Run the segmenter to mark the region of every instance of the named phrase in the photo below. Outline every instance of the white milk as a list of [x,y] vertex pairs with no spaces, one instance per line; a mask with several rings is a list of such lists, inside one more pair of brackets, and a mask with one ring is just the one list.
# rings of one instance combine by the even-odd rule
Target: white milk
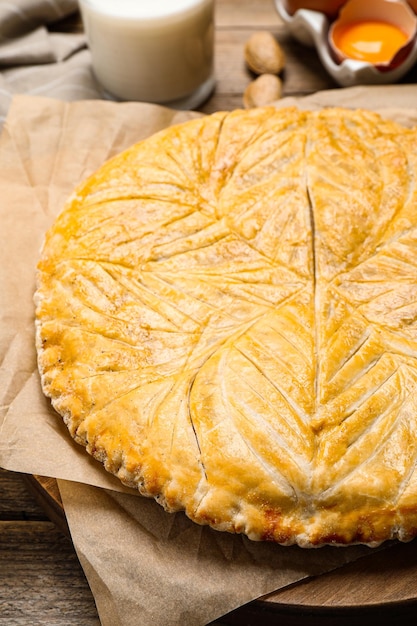
[[194,108],[209,95],[214,85],[213,70],[214,0],[79,0],[83,23],[91,52],[93,69],[98,80],[111,97],[123,100],[138,100],[165,104],[182,108]]

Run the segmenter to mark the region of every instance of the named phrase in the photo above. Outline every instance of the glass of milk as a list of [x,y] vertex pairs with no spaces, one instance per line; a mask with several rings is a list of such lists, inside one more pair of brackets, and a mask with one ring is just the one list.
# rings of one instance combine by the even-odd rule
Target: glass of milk
[[214,87],[213,59],[214,37],[214,0],[79,0],[83,23],[92,57],[92,67],[97,79],[104,89],[108,97],[118,100],[129,100],[159,103],[176,109],[192,109],[202,103],[210,94]]

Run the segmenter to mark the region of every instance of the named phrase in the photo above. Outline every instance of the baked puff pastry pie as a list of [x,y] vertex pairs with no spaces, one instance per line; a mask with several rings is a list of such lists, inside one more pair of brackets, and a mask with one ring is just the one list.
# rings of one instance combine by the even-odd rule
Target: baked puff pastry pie
[[37,350],[43,390],[66,423],[73,438],[124,483],[159,501],[168,511],[184,510],[193,521],[254,539],[307,547],[364,543],[372,546],[391,538],[407,541],[417,535],[417,133],[369,112],[334,109],[312,112],[289,109],[260,108],[248,111],[221,112],[166,129],[110,160],[77,189],[46,236],[39,266],[36,299]]

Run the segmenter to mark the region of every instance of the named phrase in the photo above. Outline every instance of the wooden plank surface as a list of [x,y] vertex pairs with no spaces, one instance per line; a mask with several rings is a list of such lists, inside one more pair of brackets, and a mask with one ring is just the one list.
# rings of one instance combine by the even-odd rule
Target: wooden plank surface
[[[99,620],[91,592],[70,540],[60,508],[59,495],[55,481],[38,477],[31,480],[28,490],[28,477],[0,470],[0,626],[99,626]],[[354,622],[356,626],[374,621],[380,624],[415,624],[417,615],[417,542],[390,548],[389,557],[381,553],[330,574],[289,587],[259,602],[252,603],[216,622],[216,626],[281,624],[285,626],[342,625]],[[286,68],[282,75],[284,96],[297,96],[338,87],[321,65],[315,50],[301,46],[291,38],[275,11],[273,0],[217,0],[215,44],[216,88],[210,99],[199,108],[204,113],[241,107],[243,90],[254,77],[244,65],[243,46],[253,30],[270,30],[281,44],[286,54]],[[80,32],[83,26],[77,14],[52,28],[62,32]],[[417,82],[417,69],[413,68],[403,82]],[[356,606],[350,606],[347,597],[356,599]]]
[[281,77],[283,84],[283,96],[300,96],[324,89],[336,88],[337,86],[321,64],[315,50],[300,45],[290,36],[286,27],[282,22],[275,9],[273,0],[244,0],[240,2],[236,0],[216,0],[215,63],[216,86],[213,96],[198,109],[205,113],[211,113],[217,110],[229,110],[243,107],[242,95],[247,86],[255,77],[244,64],[244,45],[255,30],[268,30],[273,34],[284,50],[286,59],[285,67]]
[[71,626],[99,626],[100,622],[97,613],[94,600],[70,539],[51,521],[28,490],[23,475],[0,470],[0,626],[34,626],[38,625]]
[[[408,544],[393,542],[387,545],[387,549],[373,553],[336,571],[310,579],[273,593],[261,600],[269,604],[268,609],[272,612],[281,610],[284,605],[292,605],[302,609],[321,609],[325,607],[334,609],[367,608],[387,608],[394,602],[396,611],[399,603],[417,604],[417,540]],[[25,479],[30,489],[50,518],[54,519],[63,532],[69,535],[58,487],[54,479],[37,476],[32,476]]]
[[[65,527],[58,520],[59,494],[55,480],[39,477],[33,478],[23,475],[0,470],[0,609],[0,626],[20,625],[93,626],[100,624],[91,592]],[[395,624],[414,624],[417,617],[417,541],[409,544],[397,544],[386,551],[367,557],[331,573],[296,584],[243,607],[216,621],[212,626],[246,626],[283,624],[287,626],[323,626],[336,624],[342,626],[355,622],[355,626],[367,625],[370,619],[376,620],[380,626]],[[45,493],[55,503],[55,525],[44,512],[51,504],[44,501]]]

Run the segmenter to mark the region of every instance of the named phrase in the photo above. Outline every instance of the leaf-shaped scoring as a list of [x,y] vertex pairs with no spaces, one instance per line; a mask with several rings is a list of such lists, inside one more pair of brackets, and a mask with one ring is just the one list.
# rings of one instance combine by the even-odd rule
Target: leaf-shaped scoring
[[169,510],[183,509],[196,521],[286,543],[315,544],[328,541],[376,541],[395,534],[401,507],[415,508],[416,355],[415,219],[417,162],[412,149],[416,135],[367,113],[332,110],[316,113],[264,110],[218,114],[165,131],[111,161],[79,189],[48,235],[40,267],[37,301],[39,360],[44,390],[64,416],[74,437],[121,479],[160,499]]

